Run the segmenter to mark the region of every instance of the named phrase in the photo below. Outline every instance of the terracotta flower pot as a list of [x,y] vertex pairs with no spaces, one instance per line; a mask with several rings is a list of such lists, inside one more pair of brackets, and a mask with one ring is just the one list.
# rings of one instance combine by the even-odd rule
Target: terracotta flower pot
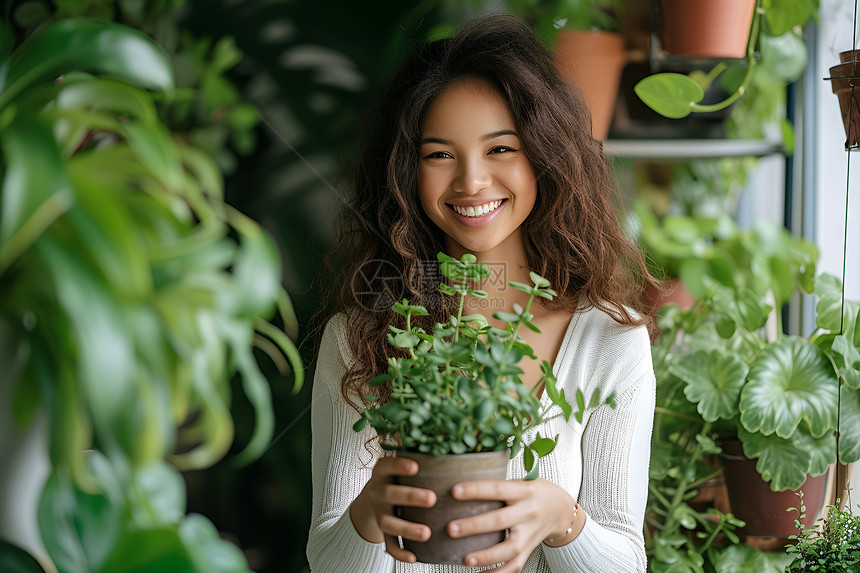
[[732,512],[739,518],[745,521],[747,525],[738,532],[750,536],[763,536],[774,537],[784,540],[783,546],[789,536],[797,533],[794,520],[799,516],[796,512],[786,511],[791,507],[797,507],[799,499],[796,493],[801,490],[804,496],[803,500],[807,510],[807,514],[803,521],[807,528],[811,528],[825,504],[825,492],[827,484],[827,474],[808,478],[799,489],[773,492],[768,483],[763,480],[756,470],[756,460],[745,457],[740,440],[725,440],[720,443],[723,450],[720,460],[722,464]]
[[747,42],[754,12],[755,0],[661,0],[660,36],[663,49],[667,54],[724,58],[742,58],[746,55]]
[[431,528],[431,538],[426,542],[417,542],[403,539],[404,547],[415,554],[419,562],[442,564],[464,564],[464,558],[469,553],[490,547],[505,540],[505,531],[455,538],[451,538],[446,532],[447,524],[453,520],[486,512],[501,508],[504,504],[498,501],[456,501],[451,495],[451,489],[455,484],[467,481],[505,479],[510,455],[508,450],[500,451],[437,456],[398,451],[398,456],[415,460],[419,465],[419,472],[414,476],[397,478],[400,484],[429,489],[436,493],[437,503],[433,508],[397,507],[397,515],[409,521],[424,523]]
[[562,30],[558,34],[558,41],[555,51],[559,68],[564,78],[579,88],[583,94],[591,112],[594,138],[605,140],[608,135],[617,96],[622,71],[626,62],[624,39],[620,34],[602,31]]
[[860,50],[851,50],[840,53],[841,64],[834,66],[830,68],[830,77],[833,93],[837,95],[846,136],[845,149],[856,149],[858,145],[858,130],[860,130]]

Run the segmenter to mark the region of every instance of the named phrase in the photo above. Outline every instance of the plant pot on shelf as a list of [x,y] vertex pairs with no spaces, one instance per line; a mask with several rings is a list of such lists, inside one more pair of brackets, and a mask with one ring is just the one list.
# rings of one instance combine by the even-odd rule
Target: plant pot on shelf
[[735,516],[745,521],[747,525],[739,532],[747,536],[776,537],[781,545],[788,543],[788,537],[796,533],[795,521],[798,513],[786,511],[792,507],[797,507],[799,499],[796,492],[802,491],[807,514],[803,521],[807,528],[811,528],[824,506],[828,478],[827,474],[808,478],[798,490],[772,491],[769,484],[763,480],[756,469],[756,460],[746,457],[740,440],[725,440],[720,443],[724,451],[720,458],[723,469],[731,507]]
[[860,50],[851,50],[840,53],[840,64],[830,68],[830,79],[833,93],[837,95],[846,136],[845,149],[858,149],[858,130],[860,130]]
[[594,137],[603,140],[607,138],[615,106],[621,74],[626,61],[624,38],[620,34],[603,31],[579,30],[561,30],[558,34],[558,41],[555,51],[560,71],[566,80],[579,88],[585,98],[591,112]]
[[398,507],[398,516],[404,519],[425,524],[431,528],[431,538],[424,543],[403,539],[404,548],[415,554],[419,562],[442,564],[464,564],[464,558],[468,553],[484,549],[505,540],[505,531],[453,538],[447,534],[447,524],[453,520],[486,512],[501,508],[504,504],[499,501],[472,500],[464,501],[453,499],[451,489],[455,484],[468,481],[505,479],[510,456],[508,450],[435,456],[398,450],[398,456],[415,460],[420,467],[416,476],[400,476],[397,483],[434,490],[438,501],[432,508]]
[[678,278],[668,278],[663,280],[661,284],[662,290],[659,290],[649,284],[646,287],[643,293],[643,300],[647,308],[650,308],[656,311],[660,310],[665,304],[671,303],[675,303],[683,310],[689,309],[695,303],[696,299]]
[[660,14],[659,33],[663,51],[670,55],[677,55],[721,58],[744,58],[756,2],[755,0],[660,0]]

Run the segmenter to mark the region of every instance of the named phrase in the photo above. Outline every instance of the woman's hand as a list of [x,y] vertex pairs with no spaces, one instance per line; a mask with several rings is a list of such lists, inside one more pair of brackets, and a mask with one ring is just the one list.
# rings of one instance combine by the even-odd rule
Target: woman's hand
[[397,476],[410,476],[418,473],[418,464],[413,459],[384,457],[379,459],[373,470],[371,478],[350,506],[350,517],[356,530],[364,540],[374,543],[385,541],[386,551],[398,560],[412,563],[416,561],[416,556],[411,552],[400,548],[397,537],[417,541],[428,541],[431,531],[428,526],[404,520],[394,516],[393,506],[432,507],[436,502],[436,494],[431,490],[395,484],[393,478]]
[[[475,516],[452,521],[448,525],[448,534],[452,537],[459,537],[475,534],[510,529],[510,535],[505,541],[487,549],[468,554],[465,559],[465,565],[484,566],[505,562],[504,566],[494,569],[494,573],[519,573],[532,551],[547,538],[572,540],[580,531],[584,523],[584,514],[580,511],[576,520],[572,521],[576,501],[560,486],[541,478],[529,481],[511,480],[474,481],[457,484],[452,491],[453,498],[461,500],[501,500],[507,504],[503,508]],[[568,535],[568,527],[573,529]]]

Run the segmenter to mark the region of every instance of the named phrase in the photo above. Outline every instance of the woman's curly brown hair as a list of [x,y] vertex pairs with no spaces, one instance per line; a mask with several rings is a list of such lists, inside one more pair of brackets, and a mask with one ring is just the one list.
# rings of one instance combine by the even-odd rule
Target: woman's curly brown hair
[[370,393],[387,400],[386,388],[369,387],[368,380],[387,370],[387,359],[399,352],[385,342],[394,302],[403,298],[426,307],[431,314],[414,322],[430,333],[435,322],[444,322],[457,306],[454,297],[439,297],[436,254],[444,248],[446,238],[424,213],[418,198],[418,154],[424,115],[430,103],[448,86],[463,79],[483,80],[496,88],[508,104],[526,153],[539,181],[536,204],[522,226],[529,269],[548,279],[559,296],[551,301],[538,299],[546,309],[568,311],[597,306],[623,325],[653,325],[653,313],[642,304],[641,292],[647,283],[654,283],[641,252],[624,234],[618,216],[619,209],[601,141],[592,137],[591,116],[581,95],[560,77],[553,55],[543,47],[529,25],[514,15],[497,13],[474,16],[451,37],[422,46],[406,61],[369,114],[359,139],[351,201],[338,213],[338,240],[326,260],[328,276],[327,310],[318,313],[318,332],[336,311],[348,314],[348,343],[353,359],[342,381],[342,395],[356,407]]

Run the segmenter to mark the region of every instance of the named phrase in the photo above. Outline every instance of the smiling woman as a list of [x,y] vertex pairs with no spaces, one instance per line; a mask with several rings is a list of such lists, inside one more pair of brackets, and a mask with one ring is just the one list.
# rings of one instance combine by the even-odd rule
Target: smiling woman
[[[375,122],[362,142],[353,201],[342,215],[340,244],[328,261],[341,272],[331,294],[340,310],[324,324],[314,382],[312,408],[314,505],[307,553],[313,572],[456,572],[496,565],[497,572],[644,571],[646,566],[642,534],[655,389],[648,330],[653,318],[642,307],[641,290],[652,281],[641,254],[621,231],[601,142],[593,138],[587,105],[558,74],[554,59],[522,20],[507,14],[486,14],[474,18],[450,38],[421,47],[402,67],[369,117]],[[381,376],[405,350],[388,345],[391,301],[377,293],[403,291],[409,305],[426,307],[426,315],[412,317],[421,333],[435,332],[434,324],[461,319],[454,297],[440,297],[436,258],[440,250],[503,270],[502,278],[482,285],[493,308],[529,308],[529,295],[517,286],[540,274],[559,296],[535,299],[531,328],[516,340],[550,363],[560,391],[579,398],[580,415],[551,418],[533,428],[537,436],[558,436],[558,445],[542,459],[542,477],[525,481],[522,450],[512,453],[505,478],[458,483],[449,491],[455,499],[501,502],[501,508],[449,521],[442,533],[401,517],[393,507],[433,508],[438,498],[432,490],[398,484],[397,479],[420,471],[415,461],[386,454],[373,443],[376,437],[370,425],[352,430],[361,409],[403,398]],[[459,538],[507,529],[505,541],[466,554],[460,565],[421,564],[399,539],[421,542],[439,534]],[[506,371],[543,400],[556,389],[541,385],[537,360]],[[383,261],[401,272],[353,293],[353,275]],[[511,314],[497,313],[485,317],[486,337]],[[413,388],[435,373],[433,368],[408,373]],[[460,401],[456,391],[443,399]],[[473,363],[484,363],[475,349]]]
[[423,125],[423,136],[419,153],[418,185],[421,204],[426,214],[446,235],[446,252],[458,258],[468,251],[486,260],[502,260],[500,252],[511,248],[522,249],[521,226],[534,207],[537,191],[535,175],[515,128],[514,120],[503,99],[491,85],[479,80],[465,80],[451,86],[439,95],[429,107]]

